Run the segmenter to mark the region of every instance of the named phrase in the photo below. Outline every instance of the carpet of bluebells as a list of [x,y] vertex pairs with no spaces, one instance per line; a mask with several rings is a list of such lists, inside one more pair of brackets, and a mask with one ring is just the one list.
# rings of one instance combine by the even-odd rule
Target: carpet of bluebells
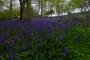
[[26,21],[14,20],[0,21],[0,60],[89,60],[90,58],[90,20],[89,18],[90,16],[89,16],[84,19],[75,17],[67,19],[62,19],[59,17],[54,18],[56,17],[48,18],[32,18],[32,20],[24,20]]

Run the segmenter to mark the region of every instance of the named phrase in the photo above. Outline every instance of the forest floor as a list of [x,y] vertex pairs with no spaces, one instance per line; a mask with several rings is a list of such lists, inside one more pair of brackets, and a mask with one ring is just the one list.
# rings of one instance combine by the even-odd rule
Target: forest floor
[[89,60],[90,58],[90,40],[90,15],[77,15],[77,14],[74,16],[71,15],[68,17],[69,16],[55,17],[50,18],[52,17],[36,18],[32,18],[32,20],[22,21],[16,20],[4,21],[0,21],[0,59],[2,60],[12,59],[19,60],[17,59],[23,60],[27,59],[28,60],[58,60],[62,59],[73,60]]

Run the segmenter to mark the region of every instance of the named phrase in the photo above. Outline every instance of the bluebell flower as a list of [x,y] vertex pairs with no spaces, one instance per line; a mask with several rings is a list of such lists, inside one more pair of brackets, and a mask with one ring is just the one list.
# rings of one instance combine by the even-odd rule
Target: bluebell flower
[[19,51],[22,52],[26,51],[28,49],[24,46],[22,47],[20,47]]
[[60,38],[61,40],[65,40],[66,36],[66,33],[62,33],[64,34],[60,34]]
[[49,33],[53,32],[53,29],[46,29],[48,30],[48,34]]
[[60,23],[56,23],[58,24],[58,28],[64,29],[66,26],[67,25],[63,22],[58,22]]
[[64,47],[64,51],[63,52],[64,56],[68,56],[69,52],[70,54],[70,49],[66,47]]
[[21,39],[23,37],[21,35],[18,35],[14,36],[13,40],[15,40],[16,41]]
[[44,49],[44,45],[41,43],[40,45],[40,42],[37,46],[37,48],[42,49]]
[[0,43],[3,43],[5,39],[5,35],[4,34],[0,34]]

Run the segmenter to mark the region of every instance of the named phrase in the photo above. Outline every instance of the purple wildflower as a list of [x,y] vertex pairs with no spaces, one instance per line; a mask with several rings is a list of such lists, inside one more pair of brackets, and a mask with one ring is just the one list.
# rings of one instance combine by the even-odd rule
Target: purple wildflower
[[0,43],[4,42],[5,38],[5,34],[0,34]]
[[65,47],[63,53],[64,56],[68,56],[68,55],[70,52],[69,48]]

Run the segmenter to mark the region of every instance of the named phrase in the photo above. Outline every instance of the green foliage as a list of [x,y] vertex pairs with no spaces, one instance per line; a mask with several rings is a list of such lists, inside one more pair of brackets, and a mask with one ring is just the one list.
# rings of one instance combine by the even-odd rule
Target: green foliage
[[24,14],[24,19],[31,18],[38,15],[36,12],[36,10],[34,10],[32,6],[31,8],[29,7],[25,9]]
[[0,13],[0,19],[5,19],[5,20],[9,19],[18,18],[19,16],[19,11],[17,10],[13,10],[12,13],[13,11],[12,16],[11,18],[10,15],[10,11],[8,10],[4,10],[4,11]]
[[12,13],[12,18],[19,18],[19,14],[20,16],[19,12],[21,11],[17,10],[13,10]]
[[[61,43],[60,45],[59,41],[51,40],[52,41],[48,40],[46,40],[42,42],[41,43],[37,41],[32,41],[32,45],[26,46],[28,47],[22,47],[24,46],[20,47],[19,48],[19,49],[22,48],[28,48],[28,50],[16,53],[19,55],[17,56],[21,56],[19,58],[23,60],[27,59],[38,60],[36,59],[40,60],[44,59],[45,60],[52,59],[53,60],[57,59],[61,59],[61,54],[62,52],[60,48],[61,48]],[[40,43],[40,47],[39,45]],[[49,45],[49,43],[50,43],[50,44]],[[17,49],[17,48],[16,47],[16,49]],[[19,51],[20,50],[18,50],[18,51]],[[17,58],[17,60],[18,60],[18,59]]]
[[7,10],[3,11],[0,15],[0,19],[9,19],[10,17],[9,16],[9,12],[10,11]]
[[85,0],[80,0],[82,1],[76,0],[71,0],[71,3],[72,7],[76,8],[80,8],[81,10],[81,12],[83,12],[85,7],[87,8],[87,1]]
[[[64,42],[60,40],[59,37],[63,31],[61,29],[61,31],[58,29],[51,33],[51,38],[49,38],[50,36],[50,33],[49,33],[46,31],[39,33],[41,32],[33,31],[33,32],[31,36],[23,33],[21,32],[23,34],[20,34],[20,32],[16,32],[14,31],[8,34],[13,37],[14,36],[18,34],[24,36],[20,39],[16,39],[18,40],[15,42],[15,48],[14,46],[16,56],[14,57],[16,57],[15,60],[27,60],[25,59],[30,60],[28,59],[33,60],[61,60],[62,58],[62,53],[64,53],[63,50],[64,47],[66,47],[70,49],[69,51],[70,51],[68,55],[64,56],[63,56],[65,60],[86,60],[84,59],[88,60],[90,59],[89,52],[90,54],[90,49],[89,47],[90,43],[89,39],[90,41],[90,27],[86,29],[85,27],[87,27],[82,25],[82,24],[77,24],[76,26],[69,30],[65,38],[65,42],[63,43]],[[4,52],[2,52],[1,52],[2,54],[2,59],[7,60],[7,59],[6,55],[9,55],[5,53],[4,51],[3,48],[7,46],[7,44],[5,45],[0,45],[0,51],[2,51]],[[40,36],[44,36],[41,40],[37,40],[39,39],[35,38]],[[48,38],[48,36],[45,35],[49,35],[49,36]]]
[[90,59],[89,56],[90,58],[89,54],[86,54],[90,52],[90,47],[89,49],[90,41],[90,29],[89,31],[90,27],[88,28],[87,26],[87,29],[85,25],[84,27],[81,23],[81,25],[77,25],[77,26],[72,28],[69,32],[66,38],[67,41],[66,42],[67,45],[65,46],[68,46],[70,48],[74,55],[73,57],[75,57],[72,59],[77,60],[89,60]]
[[52,10],[54,9],[49,9],[51,10],[46,11],[45,16],[51,15],[55,13],[56,12]]

